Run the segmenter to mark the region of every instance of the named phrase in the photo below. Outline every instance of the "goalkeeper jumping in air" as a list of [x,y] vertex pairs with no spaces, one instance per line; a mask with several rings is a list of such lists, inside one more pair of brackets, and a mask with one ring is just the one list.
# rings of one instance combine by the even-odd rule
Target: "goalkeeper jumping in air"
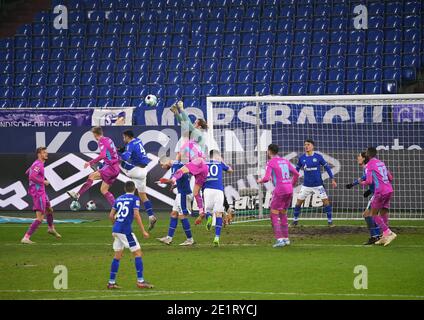
[[181,124],[183,140],[180,146],[177,156],[178,161],[184,160],[188,161],[183,167],[179,169],[173,174],[172,179],[173,184],[185,174],[188,173],[192,174],[195,178],[195,185],[193,189],[193,194],[199,209],[199,214],[202,219],[205,215],[204,211],[203,200],[200,191],[207,178],[208,172],[208,167],[206,163],[207,148],[206,145],[206,138],[204,132],[208,127],[206,121],[202,119],[197,119],[194,124],[191,121],[187,114],[184,110],[182,101],[179,101],[171,107],[171,111],[175,114],[177,121]]

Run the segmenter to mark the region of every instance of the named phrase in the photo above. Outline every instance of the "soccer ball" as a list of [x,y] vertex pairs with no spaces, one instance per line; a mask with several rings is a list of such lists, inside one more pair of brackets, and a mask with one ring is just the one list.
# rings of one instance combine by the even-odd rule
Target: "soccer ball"
[[79,211],[81,207],[80,203],[78,201],[74,200],[75,201],[72,201],[70,205],[70,209],[75,212],[75,211]]
[[154,95],[149,94],[149,95],[146,96],[145,101],[146,104],[151,107],[155,107],[156,106],[158,101],[157,102],[157,97]]
[[91,200],[87,202],[86,207],[88,211],[92,211],[96,209],[96,205],[94,201],[92,200]]

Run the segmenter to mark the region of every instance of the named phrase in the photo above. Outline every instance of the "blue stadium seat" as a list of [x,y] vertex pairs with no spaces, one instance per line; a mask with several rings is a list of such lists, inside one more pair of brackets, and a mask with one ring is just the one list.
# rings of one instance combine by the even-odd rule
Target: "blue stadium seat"
[[338,30],[336,31],[332,31],[330,37],[330,42],[340,44],[346,46],[347,38],[348,36],[346,31],[342,30]]
[[183,95],[186,96],[197,97],[199,96],[201,91],[199,86],[195,84],[191,85],[184,86],[184,90]]
[[260,45],[257,50],[257,57],[267,57],[271,58],[273,55],[274,51],[274,47],[270,45]]
[[112,73],[103,72],[98,74],[98,83],[101,85],[112,85],[114,82],[114,74]]
[[237,77],[237,82],[240,83],[249,84],[253,82],[253,72],[251,71],[239,71]]
[[[188,71],[189,72],[184,72],[184,78],[183,82],[187,84],[198,83],[200,82],[200,78],[198,74],[196,72],[192,72]],[[217,81],[212,81],[215,82]]]
[[[11,85],[13,84],[13,80],[12,75],[6,74],[0,74],[0,87],[12,86]],[[1,95],[0,97],[1,99]]]
[[328,74],[328,79],[329,81],[340,82],[344,81],[345,75],[344,69],[329,69]]
[[288,95],[289,91],[289,87],[287,83],[276,83],[272,85],[272,94],[277,95]]
[[291,59],[286,57],[282,57],[280,58],[276,58],[274,62],[274,68],[277,69],[281,69],[286,70],[290,68],[291,66]]
[[298,44],[293,47],[293,49],[292,54],[296,56],[305,56],[309,55],[310,49],[310,45],[308,44]]
[[[202,86],[202,90],[201,94],[204,96],[214,96],[218,95],[218,86],[215,84],[207,84]],[[234,95],[234,93],[231,94]],[[221,95],[221,92],[220,93]]]
[[365,94],[381,94],[382,89],[381,82],[365,82]]
[[313,30],[328,30],[330,23],[329,19],[326,17],[322,17],[324,18],[315,18],[313,21]]
[[328,51],[328,45],[326,44],[312,44],[311,49],[311,56],[318,56],[322,57],[327,55]]
[[293,95],[305,95],[307,92],[307,84],[302,82],[292,82],[290,86],[290,94]]
[[256,55],[256,47],[254,46],[241,46],[240,57],[241,58],[251,58],[253,59]]
[[292,44],[293,40],[293,33],[282,32],[278,32],[277,35],[276,43],[279,44]]
[[46,36],[36,36],[38,37],[33,37],[32,47],[35,48],[43,48],[47,49],[49,46],[49,38]]
[[309,63],[309,59],[308,57],[300,56],[296,56],[292,58],[292,68],[299,69],[305,69],[308,67]]
[[257,83],[270,83],[271,81],[271,72],[267,71],[257,71],[255,74],[255,78],[254,82]]
[[399,68],[401,65],[402,60],[400,55],[390,54],[386,54],[388,55],[384,55],[384,66],[387,67],[395,67]]
[[288,19],[280,18],[282,19],[278,19],[277,24],[277,31],[284,32],[292,31],[293,27],[293,21],[292,19]]
[[325,84],[326,83],[322,82],[316,81],[318,82],[309,82],[308,85],[308,94],[315,95],[321,95],[325,94],[326,89]]
[[[236,79],[236,73],[231,71],[222,71],[219,77],[219,83],[234,83]],[[205,81],[206,80],[211,80],[211,74],[208,76],[210,77],[204,78],[204,83],[205,82],[213,83],[212,82],[214,81]],[[216,73],[215,76],[216,78]]]
[[290,75],[289,70],[275,70],[273,73],[272,78],[272,82],[275,83],[289,83],[289,81]]
[[365,72],[365,80],[370,81],[381,81],[382,77],[382,70],[377,68],[373,68],[371,69],[366,69]]
[[383,73],[383,80],[391,80],[400,81],[402,76],[402,74],[400,68],[384,68]]
[[365,50],[365,45],[364,43],[360,43],[350,42],[348,45],[348,50],[349,54],[354,55],[363,55],[363,54]]
[[344,83],[342,82],[327,82],[327,94],[333,95],[337,94],[335,95],[343,94],[344,92]]
[[182,73],[178,71],[169,71],[167,75],[167,81],[165,81],[169,84],[180,84],[182,81],[182,77],[183,79]]
[[[366,34],[364,30],[354,30],[349,32],[348,41],[352,43],[360,43],[365,41],[365,36]],[[373,31],[374,33],[378,33],[378,30],[370,30],[370,32]],[[374,40],[370,37],[368,37],[372,39],[369,41],[373,41]]]
[[14,72],[17,73],[27,73],[31,71],[31,63],[26,61],[17,61],[16,63],[15,61],[15,65]]
[[251,84],[244,83],[242,84],[238,84],[236,87],[236,94],[239,95],[245,96],[249,96],[253,95],[253,85]]
[[402,65],[405,67],[412,67],[416,68],[420,67],[420,62],[419,55],[415,54],[404,54],[402,57]]
[[[418,14],[420,13],[422,8],[422,3],[421,5],[420,1],[405,1],[404,4],[403,8],[403,12],[407,14]],[[402,12],[401,3],[397,3],[396,9],[398,10],[398,13]],[[390,9],[392,9],[391,6]],[[389,10],[389,5],[388,8]]]
[[414,42],[404,41],[402,42],[403,48],[402,53],[405,54],[414,54],[418,55],[420,52],[420,43],[418,42]]
[[273,60],[270,58],[257,58],[255,68],[257,70],[268,70],[268,71],[272,69],[273,64]]
[[370,16],[370,17],[368,21],[368,28],[373,29],[382,29],[384,26],[384,17],[382,16]]
[[402,28],[402,24],[403,22],[402,20],[402,16],[398,15],[387,15],[385,18],[385,28],[396,29]]
[[383,52],[383,43],[368,43],[366,47],[366,54],[369,55],[381,55]]
[[306,83],[308,75],[308,71],[304,69],[293,69],[291,70],[290,81],[293,82],[301,82]]
[[346,93],[349,94],[362,94],[363,92],[363,83],[360,81],[348,81],[346,84]]
[[28,74],[24,73],[19,73],[21,74],[15,74],[15,81],[14,79],[15,85],[20,86],[28,86],[30,81],[30,76]]
[[363,69],[361,68],[350,68],[347,70],[346,79],[349,81],[354,81],[356,82],[364,80],[363,73]]
[[[114,71],[115,66],[115,62],[113,60],[109,60],[110,59],[106,60],[102,60],[99,65],[99,71],[103,72],[107,72],[110,73]],[[68,62],[71,63],[73,62]],[[73,70],[68,70],[71,71]]]
[[366,67],[371,68],[381,68],[382,66],[382,57],[380,56],[368,55],[370,56],[366,56]]
[[254,66],[255,62],[253,59],[247,58],[242,58],[240,59],[239,60],[238,69],[243,70],[252,70]]
[[81,84],[92,85],[96,85],[97,83],[97,74],[93,72],[89,72],[91,73],[82,73],[81,78]]
[[115,73],[115,84],[124,85],[129,85],[131,81],[131,77],[130,73],[122,72],[117,72],[119,73]]
[[309,74],[309,81],[314,82],[323,82],[327,80],[327,74],[326,69],[310,69]]
[[338,41],[339,42],[330,45],[330,47],[329,54],[331,55],[344,56],[346,53],[347,48],[346,44]]
[[165,76],[163,72],[154,72],[156,73],[151,73],[149,79],[149,83],[153,83],[160,84],[164,83]]
[[345,66],[345,58],[342,56],[331,56],[329,57],[328,66],[331,68],[344,68]]
[[221,66],[221,70],[230,70],[234,71],[236,69],[237,63],[237,59],[231,58],[226,58],[222,60]]
[[[277,28],[277,24],[276,20],[268,19],[261,19],[260,24],[260,31],[267,32],[275,32]],[[273,12],[276,12],[276,10],[273,10]]]
[[148,80],[148,74],[145,72],[133,72],[132,74],[132,78],[131,82],[132,84],[143,85],[147,84]]
[[63,84],[63,73],[49,73],[48,76],[48,85],[51,85],[61,87]]
[[31,85],[34,86],[44,86],[46,83],[47,79],[47,75],[42,73],[38,74],[37,73],[33,73],[31,76]]
[[153,61],[150,67],[152,72],[165,72],[167,67],[167,60],[161,60],[157,59],[159,60],[153,60]]

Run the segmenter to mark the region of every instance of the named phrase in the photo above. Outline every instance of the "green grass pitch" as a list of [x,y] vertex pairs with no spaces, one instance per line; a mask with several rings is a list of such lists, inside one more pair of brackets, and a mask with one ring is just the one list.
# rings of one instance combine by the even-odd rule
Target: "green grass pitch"
[[[192,247],[177,246],[186,238],[179,222],[173,244],[169,246],[159,243],[155,238],[167,235],[168,217],[165,213],[159,215],[160,219],[149,239],[143,239],[137,230],[135,231],[142,245],[145,278],[156,286],[151,290],[138,290],[135,285],[135,272],[131,254],[127,250],[121,263],[117,280],[123,289],[109,292],[106,288],[113,251],[112,247],[111,226],[104,213],[103,220],[77,225],[57,225],[57,229],[64,238],[58,241],[46,233],[46,224],[31,238],[38,243],[32,246],[22,245],[18,242],[29,225],[0,224],[0,299],[236,299],[424,299],[424,221],[392,221],[391,225],[399,237],[388,247],[360,245],[368,237],[362,221],[336,221],[337,227],[330,229],[321,221],[303,221],[303,226],[291,235],[292,245],[284,248],[272,249],[273,237],[269,221],[234,224],[223,229],[220,248],[212,247],[213,231],[207,232],[204,226],[194,226],[194,220],[190,220],[196,244]],[[53,271],[56,265],[64,265],[68,270],[68,290],[55,290],[53,284],[56,275]],[[358,290],[354,288],[354,268],[358,265],[366,266],[368,271],[368,289]],[[143,213],[144,222],[148,221]]]

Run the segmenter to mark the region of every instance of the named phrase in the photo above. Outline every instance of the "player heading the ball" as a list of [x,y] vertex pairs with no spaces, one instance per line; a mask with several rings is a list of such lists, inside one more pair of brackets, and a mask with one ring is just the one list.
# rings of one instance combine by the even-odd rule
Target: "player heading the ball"
[[305,154],[299,157],[296,169],[299,172],[302,168],[304,172],[304,181],[300,191],[297,197],[297,202],[294,209],[294,219],[291,226],[297,226],[301,211],[301,207],[307,197],[313,194],[317,195],[323,201],[323,209],[327,216],[328,224],[331,228],[333,226],[332,215],[332,208],[322,179],[321,166],[324,167],[330,177],[333,188],[337,188],[337,184],[331,169],[329,165],[321,154],[319,154],[314,151],[315,143],[312,139],[306,139],[304,142],[304,146]]
[[271,212],[270,217],[273,228],[276,242],[272,247],[283,247],[290,244],[288,230],[288,223],[287,210],[291,205],[293,193],[293,187],[296,183],[300,174],[290,162],[290,161],[278,155],[279,147],[275,144],[270,144],[268,147],[267,153],[269,160],[266,166],[265,176],[262,178],[257,180],[258,183],[266,183],[272,179],[275,188],[272,193],[272,197],[270,205]]
[[140,198],[149,217],[149,231],[152,230],[157,220],[154,214],[152,204],[147,196],[146,189],[147,172],[146,167],[151,160],[148,157],[142,142],[139,138],[135,138],[132,130],[125,130],[122,135],[125,147],[119,149],[118,153],[121,159],[121,169],[126,175],[134,181]]

